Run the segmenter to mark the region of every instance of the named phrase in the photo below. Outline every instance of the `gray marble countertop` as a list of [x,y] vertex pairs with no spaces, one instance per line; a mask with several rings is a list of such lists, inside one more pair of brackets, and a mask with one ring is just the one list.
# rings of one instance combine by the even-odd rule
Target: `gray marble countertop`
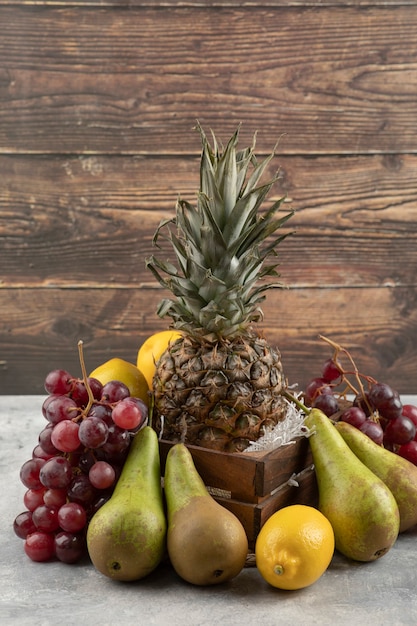
[[[363,625],[369,622],[380,625],[417,626],[417,528],[401,535],[392,549],[381,559],[372,563],[353,563],[336,553],[328,570],[314,585],[301,591],[285,592],[269,587],[254,567],[245,568],[234,580],[222,586],[202,588],[192,586],[179,579],[168,564],[163,564],[148,577],[134,583],[116,583],[98,573],[88,561],[75,565],[66,565],[58,562],[34,563],[24,553],[22,540],[15,536],[12,526],[14,517],[24,509],[22,500],[25,489],[19,479],[20,466],[29,458],[45,422],[41,412],[42,396],[0,396],[0,475],[2,500],[0,508],[0,540],[2,563],[0,570],[0,623],[36,626],[46,626],[62,623],[68,626],[75,624],[96,625],[134,625],[207,626],[220,623],[224,626],[236,624],[289,625]],[[417,403],[417,397],[407,397],[406,402]]]

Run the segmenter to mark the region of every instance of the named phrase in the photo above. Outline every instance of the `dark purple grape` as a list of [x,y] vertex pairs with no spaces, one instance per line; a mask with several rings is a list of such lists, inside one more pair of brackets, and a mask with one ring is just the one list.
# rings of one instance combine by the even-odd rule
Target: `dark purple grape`
[[401,400],[399,396],[394,396],[391,401],[388,401],[384,407],[379,410],[380,415],[389,420],[394,420],[398,418],[402,415],[403,407]]
[[79,534],[63,531],[56,534],[55,539],[55,553],[57,558],[62,562],[68,564],[72,564],[81,560],[86,551],[86,546],[85,537],[81,534]]
[[81,443],[86,447],[92,449],[98,448],[106,443],[109,430],[107,425],[101,418],[92,416],[83,420],[80,424],[78,435]]
[[87,417],[97,417],[103,420],[108,426],[113,424],[112,413],[112,407],[108,404],[93,404],[88,412]]
[[383,441],[384,432],[382,428],[379,423],[372,421],[374,420],[367,419],[362,425],[359,429],[360,430],[376,443],[379,445],[382,445]]
[[375,383],[370,388],[368,397],[371,404],[381,415],[387,419],[394,419],[398,417],[402,414],[402,404],[398,393],[385,383]]
[[70,463],[64,456],[56,456],[45,462],[40,471],[40,478],[41,484],[49,489],[63,489],[68,487],[72,479],[72,468]]
[[414,439],[416,432],[416,427],[412,421],[412,420],[405,416],[402,415],[395,419],[391,419],[386,425],[384,433],[384,442],[401,445],[405,444]]
[[313,407],[318,409],[322,411],[325,415],[329,417],[338,411],[339,407],[337,399],[333,394],[324,394],[317,396],[313,403]]
[[115,381],[110,381],[103,386],[101,398],[102,401],[110,403],[115,403],[125,398],[130,397],[130,393],[129,389],[125,384],[120,381],[113,380]]
[[19,538],[24,539],[30,534],[36,531],[36,527],[32,519],[32,511],[24,511],[18,515],[15,519],[13,524],[13,528],[15,533]]
[[106,443],[102,446],[102,450],[108,455],[112,457],[117,454],[125,452],[130,446],[131,438],[129,432],[114,424],[108,428],[108,437]]
[[71,419],[79,414],[79,408],[74,400],[67,396],[57,396],[50,402],[48,404],[45,410],[45,416],[48,421],[54,425],[62,421]]
[[366,420],[366,414],[361,408],[356,406],[352,406],[345,410],[341,416],[340,420],[348,423],[359,429]]
[[83,381],[81,380],[74,380],[70,394],[70,396],[76,403],[80,408],[84,408],[88,403],[89,399],[88,392]]
[[67,491],[68,499],[72,502],[76,502],[86,508],[90,507],[91,505],[97,497],[97,493],[86,474],[78,474],[73,479]]
[[87,380],[89,386],[93,396],[96,400],[100,400],[101,396],[102,398],[102,393],[103,385],[98,379],[91,377],[90,376]]

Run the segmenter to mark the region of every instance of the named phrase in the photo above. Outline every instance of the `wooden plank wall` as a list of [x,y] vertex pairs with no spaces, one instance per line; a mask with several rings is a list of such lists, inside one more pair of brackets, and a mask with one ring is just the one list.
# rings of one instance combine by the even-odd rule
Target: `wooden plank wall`
[[168,322],[156,317],[156,304],[164,296],[143,262],[152,251],[152,235],[161,219],[172,215],[178,194],[193,202],[197,188],[200,145],[195,119],[226,141],[240,121],[242,146],[258,131],[258,155],[268,154],[279,138],[277,163],[283,174],[274,196],[284,194],[296,213],[291,225],[298,233],[281,244],[281,277],[288,289],[269,292],[262,330],[281,350],[288,380],[303,386],[310,377],[319,374],[322,362],[330,353],[317,336],[321,333],[350,348],[361,370],[391,384],[403,393],[417,392],[417,115],[417,3],[409,1],[250,2],[102,1],[0,1],[0,394],[43,393],[43,377],[53,367],[64,367],[79,375],[77,341],[83,338],[88,369],[115,355],[135,362],[138,347],[150,333],[165,328]]

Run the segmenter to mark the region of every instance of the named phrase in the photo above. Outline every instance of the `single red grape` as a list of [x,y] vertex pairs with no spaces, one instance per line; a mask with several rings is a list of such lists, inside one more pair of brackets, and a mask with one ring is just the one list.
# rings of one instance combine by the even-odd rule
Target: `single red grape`
[[30,534],[36,531],[36,527],[33,521],[31,511],[24,511],[18,515],[15,519],[13,524],[13,528],[15,533],[19,538],[24,539]]
[[56,424],[62,421],[71,419],[79,413],[79,408],[74,400],[67,396],[56,396],[53,400],[49,402],[45,410],[45,416],[47,420],[53,424]]
[[333,360],[333,358],[329,358],[329,359],[325,361],[322,371],[322,377],[324,381],[329,383],[333,382],[337,380],[341,377],[342,369],[341,365],[336,361]]
[[23,501],[26,507],[29,511],[33,511],[40,505],[44,504],[44,498],[45,488],[41,487],[40,489],[31,489],[27,490],[23,497]]
[[51,439],[52,444],[59,450],[63,452],[72,452],[78,449],[80,445],[79,432],[79,424],[70,420],[65,420],[55,425],[52,432]]
[[59,528],[58,513],[58,509],[44,505],[41,505],[34,510],[32,514],[32,518],[35,525],[38,530],[46,532],[53,532]]
[[40,472],[43,467],[47,461],[43,459],[39,458],[34,458],[25,462],[21,468],[20,473],[20,479],[24,486],[29,489],[38,489],[42,487],[42,483],[40,477]]
[[26,537],[24,548],[27,555],[31,560],[41,562],[47,561],[55,556],[55,549],[54,534],[38,531],[32,533]]
[[366,414],[361,408],[356,406],[352,406],[344,411],[340,418],[342,422],[343,421],[348,423],[359,429],[366,420]]
[[406,459],[415,465],[417,465],[417,441],[414,440],[400,446],[398,450],[398,455]]
[[91,483],[95,488],[100,489],[106,489],[112,486],[115,482],[116,474],[114,468],[108,463],[104,461],[97,461],[90,469],[88,477]]
[[64,531],[71,532],[79,532],[86,526],[87,520],[86,511],[83,506],[75,502],[70,502],[63,505],[58,512],[58,517],[59,525]]
[[112,413],[112,418],[116,425],[123,429],[128,430],[135,429],[143,423],[146,418],[140,406],[134,402],[131,398],[126,398],[117,403],[114,407]]
[[45,389],[48,394],[53,394],[64,395],[71,390],[71,385],[72,377],[70,373],[65,370],[61,369],[57,369],[48,373],[45,379],[44,385]]
[[59,509],[67,500],[67,489],[46,489],[43,498],[45,505]]

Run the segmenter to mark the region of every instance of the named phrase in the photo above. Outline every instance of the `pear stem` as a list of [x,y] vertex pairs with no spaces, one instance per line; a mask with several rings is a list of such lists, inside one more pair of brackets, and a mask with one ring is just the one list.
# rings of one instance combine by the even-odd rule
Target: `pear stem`
[[302,402],[292,394],[284,388],[281,392],[282,397],[283,396],[291,402],[293,403],[302,411],[307,415],[309,415],[311,411],[311,409],[309,408]]

